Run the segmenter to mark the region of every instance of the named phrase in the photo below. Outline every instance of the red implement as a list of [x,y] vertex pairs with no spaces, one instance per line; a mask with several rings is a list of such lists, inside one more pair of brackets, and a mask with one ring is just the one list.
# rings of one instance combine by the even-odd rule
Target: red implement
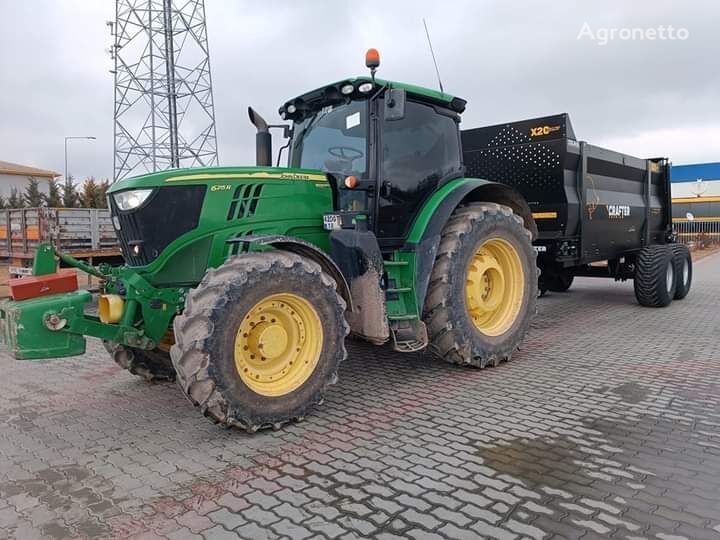
[[77,274],[74,269],[62,269],[55,273],[38,276],[30,276],[12,279],[8,282],[12,299],[18,301],[54,294],[71,292],[78,289],[78,283]]

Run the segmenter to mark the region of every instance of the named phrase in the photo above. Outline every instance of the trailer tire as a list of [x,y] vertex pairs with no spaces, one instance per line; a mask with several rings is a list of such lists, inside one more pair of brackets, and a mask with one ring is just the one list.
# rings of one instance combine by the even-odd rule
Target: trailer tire
[[[430,344],[429,349],[434,357],[451,363],[476,367],[496,366],[509,359],[524,338],[536,309],[538,290],[538,278],[531,234],[524,226],[523,220],[507,206],[491,203],[473,203],[456,209],[443,229],[424,307],[424,319],[427,325]],[[503,279],[492,277],[493,268],[499,269]],[[504,313],[504,317],[496,318],[498,313]],[[482,287],[475,289],[477,281]]]
[[685,298],[689,292],[691,287],[693,274],[692,259],[690,252],[687,246],[683,244],[669,244],[674,254],[675,264],[676,288],[674,299],[679,300]]
[[669,245],[653,245],[642,248],[636,259],[634,282],[634,289],[637,301],[643,306],[652,307],[664,307],[670,304],[676,292],[677,281],[675,277],[675,255]]
[[565,292],[569,290],[574,280],[574,275],[568,272],[561,272],[563,273],[556,274],[551,281],[550,284],[549,290],[555,292]]
[[287,422],[302,419],[312,407],[322,403],[326,389],[336,382],[339,363],[346,357],[345,339],[350,330],[344,316],[346,304],[336,290],[336,282],[316,263],[306,258],[279,250],[234,256],[216,269],[209,269],[198,287],[189,292],[183,313],[174,319],[175,343],[171,349],[171,356],[178,375],[177,380],[188,399],[215,422],[227,427],[236,426],[249,432],[268,427],[277,429]]
[[574,280],[574,276],[570,271],[562,269],[557,272],[552,272],[548,270],[542,272],[539,279],[539,288],[541,292],[542,297],[546,291],[561,292],[565,292],[569,290]]
[[103,345],[116,363],[121,367],[134,375],[140,377],[149,382],[168,381],[174,381],[176,377],[176,373],[169,354],[161,349],[146,350],[129,347],[112,342],[103,340]]

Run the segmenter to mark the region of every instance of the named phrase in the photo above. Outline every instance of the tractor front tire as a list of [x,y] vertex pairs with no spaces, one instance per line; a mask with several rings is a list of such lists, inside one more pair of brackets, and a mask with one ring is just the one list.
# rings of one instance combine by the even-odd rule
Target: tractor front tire
[[146,350],[129,347],[108,341],[103,341],[103,345],[113,359],[119,366],[133,374],[149,382],[168,381],[174,381],[176,377],[175,369],[173,367],[172,362],[168,353],[160,349]]
[[685,298],[689,292],[691,287],[693,273],[692,258],[689,250],[687,246],[683,244],[670,244],[670,247],[674,254],[676,282],[676,289],[674,299],[679,300]]
[[535,252],[532,247],[530,231],[525,228],[522,220],[509,207],[492,203],[474,203],[456,209],[443,230],[425,304],[424,313],[430,340],[430,350],[435,357],[451,363],[477,367],[496,366],[509,359],[524,338],[536,309],[538,282]]
[[649,307],[664,307],[670,304],[676,293],[677,282],[675,270],[676,266],[675,255],[669,245],[653,245],[642,248],[636,259],[634,282],[634,291],[639,304]]
[[280,251],[270,251],[233,257],[216,269],[209,270],[197,288],[188,293],[184,312],[174,320],[175,343],[170,351],[181,388],[187,397],[215,422],[227,427],[234,426],[252,432],[268,427],[276,429],[286,422],[302,419],[313,406],[322,403],[327,387],[336,382],[339,363],[347,356],[344,340],[350,329],[345,320],[345,303],[336,291],[336,282],[321,270],[318,264],[300,256]]

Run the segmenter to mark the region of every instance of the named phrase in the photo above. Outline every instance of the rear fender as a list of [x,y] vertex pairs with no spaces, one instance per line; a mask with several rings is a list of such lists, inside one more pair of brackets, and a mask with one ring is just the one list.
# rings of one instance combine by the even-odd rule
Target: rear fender
[[415,220],[405,245],[400,251],[416,252],[415,274],[416,278],[416,295],[418,310],[422,310],[442,231],[453,212],[459,206],[472,202],[491,202],[508,206],[523,219],[525,227],[531,232],[533,239],[537,238],[538,230],[529,206],[522,195],[510,186],[481,179],[463,178],[450,181],[433,194],[423,207]]

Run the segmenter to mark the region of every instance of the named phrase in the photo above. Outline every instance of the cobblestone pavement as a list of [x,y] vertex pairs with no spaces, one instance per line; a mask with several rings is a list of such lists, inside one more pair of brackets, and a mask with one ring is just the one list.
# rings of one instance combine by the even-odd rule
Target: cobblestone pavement
[[507,366],[479,371],[435,363],[419,355],[405,356],[355,343],[325,404],[302,423],[254,435],[216,428],[188,404],[173,384],[147,385],[113,365],[96,341],[83,358],[41,362],[19,362],[0,356],[0,531],[5,537],[210,538],[399,538],[596,538],[720,538],[720,255],[697,264],[694,288],[687,299],[664,309],[644,309],[635,304],[631,285],[581,278],[569,293],[551,295],[540,301],[540,313],[522,350]]

